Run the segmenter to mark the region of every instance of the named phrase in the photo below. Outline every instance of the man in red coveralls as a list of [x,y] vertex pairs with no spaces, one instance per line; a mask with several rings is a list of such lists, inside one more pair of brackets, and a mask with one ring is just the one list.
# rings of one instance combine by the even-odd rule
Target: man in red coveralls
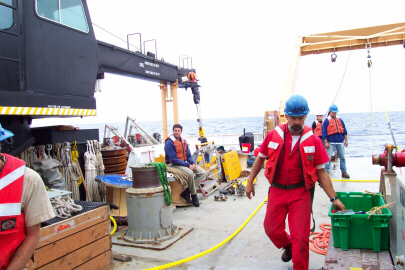
[[[307,270],[309,266],[309,242],[311,207],[311,191],[318,180],[320,184],[330,199],[336,210],[345,211],[345,207],[339,199],[333,188],[329,175],[325,169],[325,165],[329,160],[326,150],[318,136],[314,136],[311,127],[303,125],[309,111],[307,100],[302,95],[293,95],[287,100],[285,110],[287,122],[270,131],[261,145],[258,156],[252,168],[246,189],[246,194],[249,199],[255,195],[253,181],[262,168],[265,159],[268,158],[264,174],[271,184],[269,191],[266,216],[264,222],[264,228],[267,235],[277,248],[285,248],[281,258],[285,262],[293,260],[293,270]],[[289,235],[285,230],[285,220],[288,213]]]

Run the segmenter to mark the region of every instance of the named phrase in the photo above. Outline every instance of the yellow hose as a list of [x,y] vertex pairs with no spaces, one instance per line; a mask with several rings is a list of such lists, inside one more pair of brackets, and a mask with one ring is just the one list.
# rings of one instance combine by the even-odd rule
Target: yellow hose
[[249,217],[233,234],[217,245],[203,252],[185,259],[174,262],[156,267],[148,269],[146,270],[151,270],[151,269],[155,270],[160,269],[165,269],[179,265],[185,263],[203,256],[215,250],[223,245],[229,241],[238,234],[253,217],[263,205],[264,205],[268,198],[266,196],[266,198],[256,209]]
[[111,215],[110,218],[114,225],[114,228],[110,234],[111,235],[112,235],[116,232],[117,228],[117,224],[115,220]]

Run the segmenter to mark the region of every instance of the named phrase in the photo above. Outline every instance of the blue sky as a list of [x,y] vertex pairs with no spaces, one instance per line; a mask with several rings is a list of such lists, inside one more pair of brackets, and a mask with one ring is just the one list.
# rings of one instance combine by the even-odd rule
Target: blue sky
[[[179,55],[191,56],[201,87],[202,118],[214,118],[252,116],[262,116],[266,110],[277,110],[289,69],[291,57],[297,36],[400,22],[404,20],[405,1],[254,1],[125,1],[87,0],[93,22],[125,40],[128,33],[142,32],[142,40],[157,39],[158,58],[164,57],[165,61],[177,64]],[[102,84],[102,93],[96,93],[98,117],[62,121],[70,123],[124,122],[128,114],[141,121],[161,120],[161,107],[160,90],[158,84],[135,79],[107,74]],[[302,57],[296,91],[308,98],[312,112],[326,110],[335,96],[341,82],[349,54],[339,52],[337,62],[331,63],[329,54]],[[372,98],[374,111],[383,111],[381,99],[388,110],[402,110],[405,94],[403,81],[405,49],[401,46],[373,49],[371,53],[374,64],[372,74]],[[341,112],[370,112],[370,78],[366,63],[366,49],[351,52],[347,70],[336,102]],[[190,91],[179,90],[179,120],[198,118]],[[95,27],[97,39],[125,47],[125,43]],[[377,81],[382,93],[382,99],[378,96]],[[171,108],[169,103],[169,119],[172,119]],[[138,45],[138,41],[134,39],[133,44]]]

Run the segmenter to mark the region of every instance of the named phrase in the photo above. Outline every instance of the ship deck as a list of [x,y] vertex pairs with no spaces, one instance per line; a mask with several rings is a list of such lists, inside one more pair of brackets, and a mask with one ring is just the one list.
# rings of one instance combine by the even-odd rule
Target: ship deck
[[[204,199],[200,193],[200,208],[192,207],[178,207],[173,213],[173,224],[181,228],[193,228],[193,230],[165,250],[155,250],[125,246],[113,245],[113,251],[119,253],[131,256],[132,262],[115,261],[115,269],[143,269],[156,267],[188,258],[214,247],[229,237],[241,226],[266,198],[269,185],[267,179],[263,176],[263,169],[258,176],[258,180],[255,186],[256,195],[251,201],[245,196],[229,195],[227,201],[215,201],[214,196],[217,192]],[[264,204],[247,224],[234,238],[215,250],[203,256],[171,268],[175,269],[287,269],[292,266],[292,262],[284,263],[280,258],[283,250],[277,249],[270,241],[263,230],[263,222],[266,211],[266,204]],[[330,178],[338,180],[332,182],[336,191],[362,192],[366,190],[378,193],[379,187],[379,182],[357,182],[353,180],[379,180],[381,167],[371,165],[371,157],[366,158],[347,158],[347,168],[352,181],[340,181],[340,171],[333,172]],[[313,210],[317,228],[316,231],[320,231],[319,224],[324,223],[331,223],[328,214],[330,203],[328,197],[317,184],[313,206]],[[325,256],[310,251],[310,269],[319,269],[324,266]],[[119,237],[118,233],[112,237]]]

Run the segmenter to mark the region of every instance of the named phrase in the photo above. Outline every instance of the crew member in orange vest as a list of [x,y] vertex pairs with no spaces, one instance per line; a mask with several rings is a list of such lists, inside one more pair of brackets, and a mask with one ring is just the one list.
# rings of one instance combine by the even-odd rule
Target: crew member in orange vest
[[[165,158],[167,165],[180,170],[186,173],[188,177],[188,187],[181,195],[187,202],[192,203],[194,206],[199,207],[199,201],[197,195],[197,188],[200,184],[202,180],[206,179],[207,175],[206,171],[200,167],[195,164],[190,151],[187,143],[181,136],[183,127],[179,124],[175,124],[173,127],[173,134],[168,137],[165,142]],[[194,173],[196,176],[194,179]],[[189,198],[191,193],[191,199]]]
[[[323,124],[322,133],[324,142],[328,153],[329,159],[331,158],[336,148],[340,161],[340,166],[342,177],[346,178],[350,178],[349,174],[347,173],[345,155],[345,148],[348,144],[347,130],[343,121],[343,120],[337,117],[337,113],[339,112],[337,105],[332,104],[329,109],[329,116],[325,120]],[[328,173],[330,169],[330,160],[325,168]]]
[[320,138],[324,145],[324,142],[322,138],[322,130],[323,114],[318,114],[316,117],[318,118],[313,122],[312,127],[313,133]]
[[[287,123],[277,126],[276,129],[270,131],[261,145],[258,155],[253,165],[246,189],[246,195],[250,200],[255,194],[253,181],[261,170],[265,159],[268,159],[264,173],[271,186],[269,190],[266,215],[264,221],[265,232],[276,247],[284,249],[281,259],[285,262],[292,260],[294,269],[307,270],[309,266],[309,246],[308,241],[310,233],[311,199],[311,192],[314,192],[315,182],[319,182],[336,210],[345,211],[345,207],[337,196],[325,167],[329,160],[325,148],[318,136],[314,136],[311,128],[304,125],[305,120],[309,111],[307,100],[302,95],[293,95],[286,101],[285,112]],[[288,213],[290,234],[285,231],[285,220]]]
[[[50,219],[55,216],[41,177],[35,171],[25,167],[24,161],[7,154],[0,154],[0,221],[1,225],[0,230],[0,269],[23,269],[26,265],[31,257],[40,239],[40,223]],[[12,137],[14,134],[9,131],[4,129],[0,126],[0,146],[12,143]]]

